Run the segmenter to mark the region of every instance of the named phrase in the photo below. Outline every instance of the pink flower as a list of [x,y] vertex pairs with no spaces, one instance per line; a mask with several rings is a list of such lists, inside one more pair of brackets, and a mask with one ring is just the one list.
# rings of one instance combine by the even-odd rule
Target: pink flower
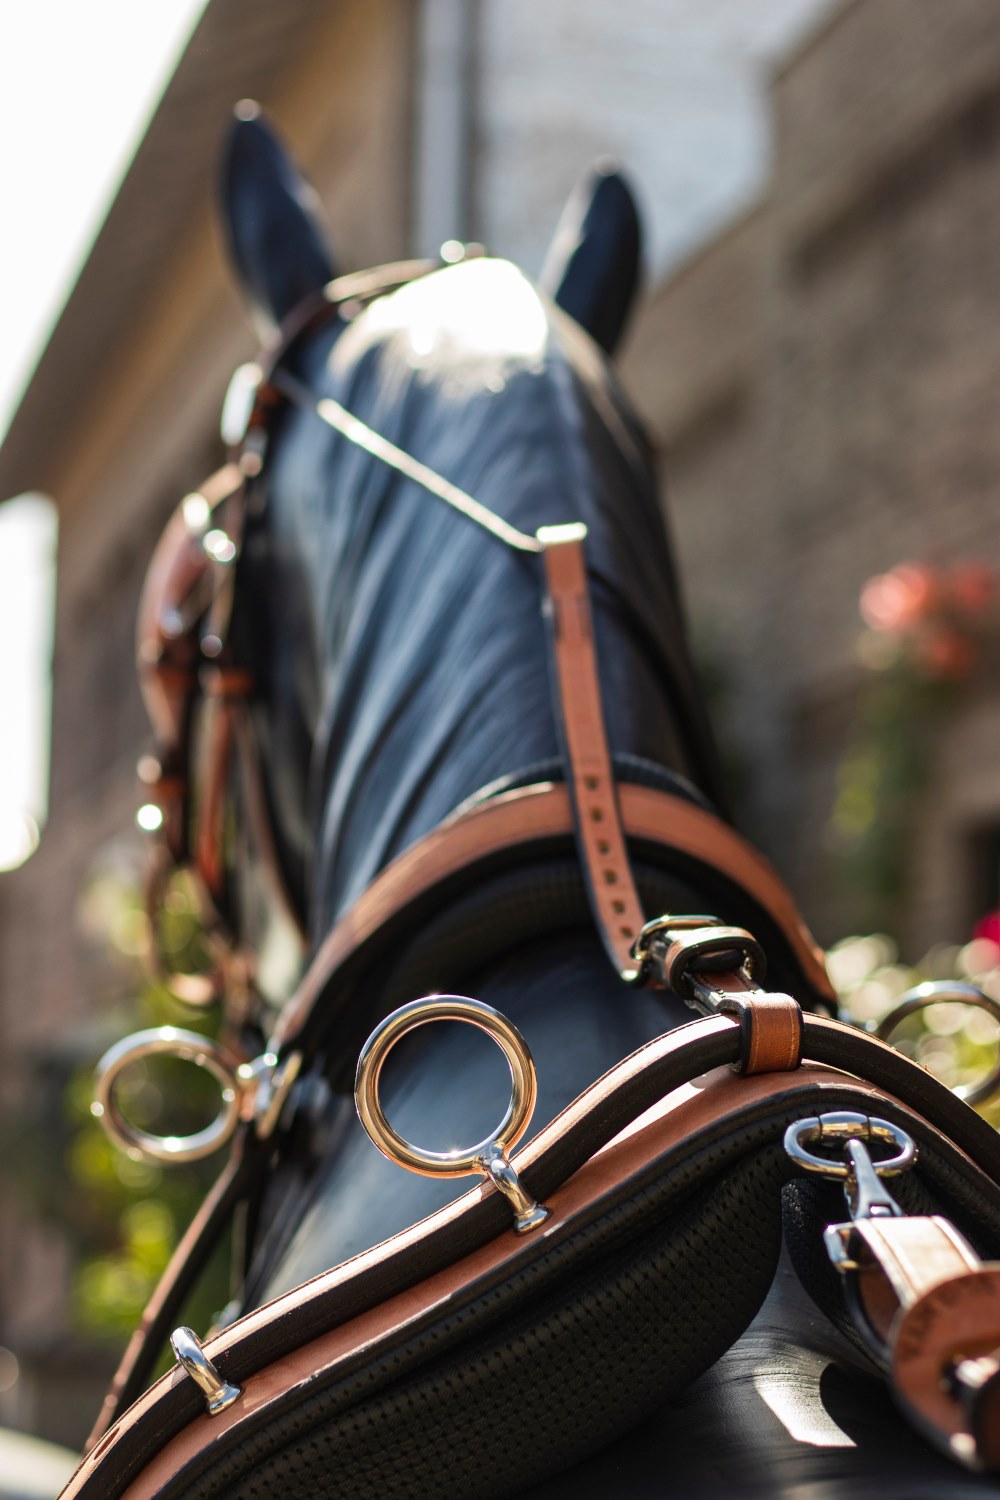
[[934,570],[924,564],[902,563],[887,573],[868,580],[862,589],[860,607],[862,616],[871,629],[884,631],[903,631],[922,619],[940,598],[940,586]]

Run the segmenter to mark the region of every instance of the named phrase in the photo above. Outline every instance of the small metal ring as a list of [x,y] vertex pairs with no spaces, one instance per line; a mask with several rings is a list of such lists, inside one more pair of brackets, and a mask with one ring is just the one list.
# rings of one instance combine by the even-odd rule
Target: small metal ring
[[844,1180],[852,1175],[853,1168],[849,1161],[834,1161],[807,1150],[802,1141],[808,1140],[821,1143],[842,1144],[853,1138],[868,1141],[874,1140],[896,1147],[897,1155],[872,1163],[879,1177],[897,1175],[908,1169],[916,1159],[917,1149],[914,1140],[901,1128],[883,1119],[849,1111],[834,1111],[792,1122],[784,1134],[784,1148],[789,1156],[807,1169],[820,1175]]
[[[482,1155],[493,1145],[505,1152],[524,1135],[538,1097],[535,1070],[528,1044],[515,1026],[492,1006],[468,997],[445,995],[416,1000],[400,1007],[383,1020],[366,1041],[359,1058],[355,1087],[356,1105],[361,1122],[375,1145],[388,1159],[412,1171],[426,1176],[459,1177],[482,1170]],[[380,1074],[390,1051],[403,1036],[420,1027],[441,1020],[467,1022],[489,1035],[503,1051],[511,1074],[511,1100],[498,1129],[469,1149],[437,1152],[418,1147],[401,1136],[388,1122],[379,1099]]]
[[[886,1042],[898,1025],[908,1017],[935,1004],[949,1003],[962,1004],[986,1011],[1000,1026],[1000,1004],[975,985],[959,981],[930,981],[921,984],[906,992],[898,1003],[873,1027],[873,1035]],[[1000,1046],[998,1056],[992,1070],[977,1084],[959,1086],[952,1091],[968,1105],[978,1105],[992,1098],[1000,1089]]]
[[[132,1155],[138,1153],[152,1160],[174,1163],[198,1160],[214,1152],[233,1135],[240,1115],[242,1089],[238,1074],[240,1062],[216,1042],[197,1033],[168,1026],[138,1032],[113,1045],[99,1061],[95,1075],[94,1101],[90,1109],[116,1144]],[[123,1072],[134,1063],[152,1056],[167,1056],[190,1062],[212,1074],[220,1085],[221,1107],[216,1119],[203,1129],[186,1136],[163,1136],[151,1134],[133,1125],[122,1112],[117,1101],[117,1086]]]

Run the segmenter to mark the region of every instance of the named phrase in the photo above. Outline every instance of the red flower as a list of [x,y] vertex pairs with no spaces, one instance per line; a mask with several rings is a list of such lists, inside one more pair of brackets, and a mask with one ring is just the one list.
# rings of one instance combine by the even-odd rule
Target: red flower
[[996,591],[996,573],[988,564],[972,561],[968,561],[953,565],[949,575],[949,590],[954,603],[963,613],[974,616],[983,613],[991,603]]
[[984,939],[994,943],[1000,948],[1000,909],[983,916],[974,926],[973,939]]
[[942,626],[922,638],[917,645],[917,658],[920,666],[926,675],[935,679],[953,681],[967,677],[975,666],[976,654],[974,644],[967,635],[954,627]]

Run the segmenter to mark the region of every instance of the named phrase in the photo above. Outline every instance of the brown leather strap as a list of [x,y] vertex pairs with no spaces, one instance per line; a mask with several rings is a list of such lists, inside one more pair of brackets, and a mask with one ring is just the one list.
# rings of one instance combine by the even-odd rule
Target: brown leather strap
[[201,531],[189,525],[190,503],[196,497],[211,515],[241,492],[246,476],[238,463],[228,463],[206,479],[194,496],[185,497],[164,530],[147,570],[138,611],[136,649],[140,687],[156,742],[156,768],[146,778],[150,796],[164,808],[164,837],[176,863],[185,861],[188,850],[189,745],[193,703],[198,691],[198,666],[201,660],[199,629],[214,589],[214,563],[203,547]]
[[577,843],[593,913],[607,953],[623,978],[634,979],[637,969],[630,950],[645,921],[628,857],[603,716],[584,551],[585,526],[576,524],[539,529],[547,588],[545,602],[555,681],[554,707],[563,742],[566,781],[570,790]]
[[225,665],[202,669],[201,688],[211,716],[207,726],[200,760],[194,864],[214,904],[218,906],[225,884],[225,821],[227,792],[230,781],[230,767],[237,716],[253,689],[252,675],[243,669]]
[[799,1067],[801,1060],[803,1015],[800,1005],[790,995],[763,991],[736,970],[712,977],[712,987],[724,998],[719,1006],[720,1012],[737,1016],[741,1023],[742,1043],[740,1061],[734,1065],[737,1071],[749,1074],[792,1071]]

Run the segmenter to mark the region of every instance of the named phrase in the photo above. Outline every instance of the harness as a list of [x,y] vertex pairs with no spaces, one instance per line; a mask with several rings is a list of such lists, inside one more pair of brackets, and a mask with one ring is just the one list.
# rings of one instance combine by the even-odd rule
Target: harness
[[[488,1280],[543,1272],[554,1247],[580,1233],[596,1202],[632,1203],[638,1180],[667,1155],[676,1173],[691,1142],[710,1132],[719,1161],[730,1160],[748,1111],[770,1120],[796,1114],[815,1096],[840,1098],[852,1125],[823,1124],[795,1138],[800,1166],[824,1172],[831,1142],[863,1143],[842,1172],[853,1189],[899,1167],[867,1157],[864,1142],[889,1142],[908,1166],[906,1142],[918,1138],[943,1175],[958,1146],[977,1195],[1000,1224],[1000,1151],[993,1131],[892,1049],[830,1018],[836,1004],[820,952],[775,871],[735,831],[678,785],[640,785],[621,776],[609,748],[601,702],[583,525],[544,527],[530,537],[387,440],[331,398],[316,399],[285,367],[300,338],[439,265],[417,261],[340,279],[294,312],[276,345],[234,377],[222,422],[231,460],[181,503],[156,549],[141,600],[138,639],[139,674],[157,744],[142,773],[163,821],[152,901],[172,864],[194,867],[221,931],[226,927],[225,825],[230,767],[235,754],[253,837],[277,895],[302,933],[305,923],[284,887],[247,709],[252,673],[232,655],[229,627],[249,497],[266,464],[268,435],[283,404],[311,413],[515,552],[536,559],[563,773],[476,798],[389,863],[320,944],[256,1058],[242,1056],[235,1032],[218,1045],[194,1034],[141,1033],[112,1049],[102,1062],[96,1105],[117,1140],[164,1160],[192,1159],[232,1141],[229,1163],[177,1251],[126,1354],[69,1497],[152,1494],[211,1445],[260,1428],[260,1410],[295,1408],[289,1394],[318,1379],[348,1380],[363,1352],[394,1347],[401,1327],[436,1329],[443,1297],[458,1305]],[[185,1329],[175,1333],[176,1372],[141,1395],[176,1312],[237,1205],[253,1192],[294,1111],[297,1082],[318,1057],[352,1041],[352,1005],[375,955],[428,912],[503,863],[571,846],[577,851],[591,916],[622,983],[681,995],[701,1018],[622,1062],[515,1155],[533,1104],[533,1069],[523,1037],[491,1008],[455,996],[415,1002],[381,1021],[361,1054],[356,1092],[362,1121],[384,1154],[418,1172],[482,1174],[487,1183],[394,1240],[221,1331],[207,1353]],[[506,1052],[514,1084],[511,1108],[493,1136],[464,1153],[422,1153],[392,1131],[377,1099],[381,1065],[401,1034],[440,1018],[462,1019],[487,1031]],[[216,1072],[225,1103],[218,1119],[194,1138],[154,1137],[137,1130],[118,1109],[115,1085],[124,1066],[156,1050],[183,1056]],[[890,1283],[905,1310],[941,1281],[899,1271],[901,1211],[872,1191],[840,1230],[841,1270]],[[746,927],[709,916],[652,915],[644,909],[635,862],[644,857],[666,865],[751,914]],[[927,1371],[902,1384],[927,1429],[954,1450],[957,1433],[977,1464],[993,1441],[982,1398],[962,1395],[931,1417]],[[997,1276],[942,1230],[923,1229],[939,1264],[973,1278],[978,1307]],[[725,1070],[696,1111],[691,1100],[663,1109],[657,1103],[711,1069]],[[764,990],[765,952],[800,1000]],[[196,717],[208,713],[200,765],[192,754]],[[106,1489],[108,1447],[122,1478]],[[199,1390],[215,1427],[203,1435]],[[257,1381],[253,1412],[239,1399]]]

